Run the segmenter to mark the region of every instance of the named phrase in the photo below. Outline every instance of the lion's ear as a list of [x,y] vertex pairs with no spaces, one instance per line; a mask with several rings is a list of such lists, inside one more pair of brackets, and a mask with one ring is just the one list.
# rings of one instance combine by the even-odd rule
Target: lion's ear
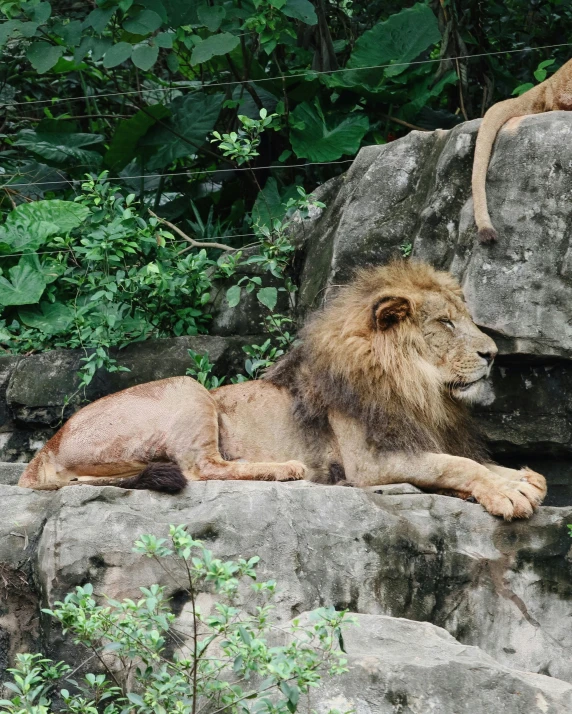
[[375,328],[382,331],[389,329],[412,315],[413,309],[411,301],[405,297],[387,296],[376,301],[372,308],[372,317]]

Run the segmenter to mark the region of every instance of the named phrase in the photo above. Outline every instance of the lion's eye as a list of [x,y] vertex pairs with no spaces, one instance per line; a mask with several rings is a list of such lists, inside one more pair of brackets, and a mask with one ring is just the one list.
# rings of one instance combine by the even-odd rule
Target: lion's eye
[[447,318],[440,318],[438,321],[451,329],[455,329],[455,326],[453,322]]

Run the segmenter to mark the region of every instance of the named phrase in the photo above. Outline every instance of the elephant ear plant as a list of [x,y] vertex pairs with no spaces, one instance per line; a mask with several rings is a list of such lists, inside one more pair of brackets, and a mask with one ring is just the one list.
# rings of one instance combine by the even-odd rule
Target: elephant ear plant
[[[309,710],[309,691],[320,683],[321,674],[339,675],[347,671],[343,648],[342,629],[351,621],[346,613],[324,608],[313,612],[304,627],[296,619],[288,628],[280,628],[272,618],[272,600],[277,588],[275,581],[257,582],[255,570],[259,557],[226,562],[217,558],[180,525],[170,527],[169,540],[145,534],[135,543],[134,552],[156,559],[186,599],[190,625],[178,624],[161,585],[141,589],[141,599],[116,601],[108,598],[99,605],[90,584],[78,587],[46,613],[59,622],[64,633],[86,649],[86,660],[73,668],[65,662],[54,662],[40,654],[18,654],[15,667],[9,670],[14,681],[4,683],[6,699],[0,700],[0,711],[12,714],[48,714],[53,711],[75,714],[193,714],[205,712],[285,714]],[[198,594],[206,591],[221,596],[207,614],[198,606]],[[90,662],[98,663],[99,672],[73,677]],[[271,634],[287,644],[271,645],[267,638]],[[251,608],[239,604],[250,591]]]

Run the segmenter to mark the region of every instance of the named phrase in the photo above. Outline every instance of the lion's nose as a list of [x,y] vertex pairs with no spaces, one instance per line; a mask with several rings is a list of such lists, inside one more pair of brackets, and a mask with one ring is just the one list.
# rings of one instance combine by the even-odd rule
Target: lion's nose
[[490,350],[492,351],[478,351],[478,355],[484,359],[485,359],[488,365],[492,363],[498,351],[494,350],[494,351]]

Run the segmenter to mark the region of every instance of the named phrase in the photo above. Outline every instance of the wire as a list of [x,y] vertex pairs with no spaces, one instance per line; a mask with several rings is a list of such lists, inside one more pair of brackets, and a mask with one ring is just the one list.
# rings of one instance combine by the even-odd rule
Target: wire
[[[317,75],[330,75],[345,72],[353,72],[392,67],[408,66],[432,63],[517,53],[572,46],[572,42],[556,44],[537,47],[527,47],[519,49],[505,50],[452,57],[437,58],[424,60],[351,68],[342,68],[335,70],[328,70],[324,71],[312,70],[281,76],[261,78],[260,79],[211,83],[203,85],[199,88],[195,88],[194,91],[200,91],[207,88],[213,87],[252,84],[271,81],[280,81],[293,78],[306,77],[312,78]],[[54,104],[61,102],[95,98],[96,99],[137,94],[141,94],[140,90],[130,90],[132,91],[85,95],[75,97],[57,98],[0,104],[0,108],[43,103]],[[149,89],[143,89],[142,92],[165,92],[188,89],[188,87],[175,86],[167,88],[160,87]]]
[[[105,181],[125,181],[137,179],[156,178],[166,178],[176,176],[191,176],[226,172],[245,171],[267,170],[278,169],[301,168],[318,165],[344,164],[353,163],[354,159],[348,159],[328,162],[309,162],[302,164],[279,165],[269,166],[229,168],[230,169],[218,169],[199,171],[187,171],[162,174],[152,174],[106,178]],[[42,181],[31,183],[6,183],[0,185],[0,189],[33,186],[48,185],[64,183],[72,184],[83,183],[88,179],[63,179],[51,181]],[[16,176],[19,174],[14,174],[11,176]]]

